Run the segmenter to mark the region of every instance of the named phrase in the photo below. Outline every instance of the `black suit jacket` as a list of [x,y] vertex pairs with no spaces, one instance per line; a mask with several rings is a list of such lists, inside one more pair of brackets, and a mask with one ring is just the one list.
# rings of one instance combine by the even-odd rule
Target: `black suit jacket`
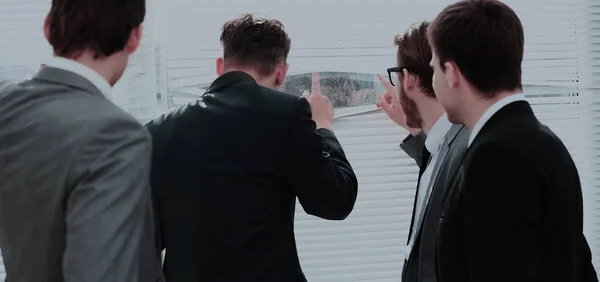
[[296,196],[308,214],[331,220],[344,220],[353,209],[357,195],[357,179],[333,132],[326,129],[317,129],[311,118],[310,106],[305,99],[259,86],[252,77],[242,72],[230,72],[219,77],[199,100],[175,112],[154,120],[147,125],[154,141],[152,183],[162,238],[166,253],[164,268],[167,281],[184,282],[233,282],[306,281],[299,262],[294,235],[294,217]]
[[[433,185],[429,201],[425,209],[425,213],[422,219],[422,224],[417,232],[412,250],[403,268],[402,277],[402,282],[436,282],[435,257],[435,241],[438,221],[440,216],[443,198],[449,185],[449,181],[453,178],[457,171],[464,152],[466,151],[468,139],[470,134],[467,128],[462,125],[453,125],[447,133],[441,147],[439,158],[433,170],[432,180],[431,184]],[[423,132],[410,139],[405,139],[400,147],[410,156],[414,158],[420,168],[419,180],[427,165],[430,154],[424,147],[424,143],[426,138]],[[415,213],[416,201],[419,194],[419,183],[417,183],[417,188],[409,232],[408,238],[410,238],[415,222]],[[422,151],[421,160],[417,160],[414,150],[421,148]]]
[[537,120],[527,102],[520,101],[509,104],[496,113],[483,127],[467,151],[453,185],[446,195],[440,220],[437,239],[437,269],[439,282],[549,282],[598,281],[591,262],[591,254],[582,232],[583,220],[582,192],[578,172],[569,153],[559,138],[549,129]]

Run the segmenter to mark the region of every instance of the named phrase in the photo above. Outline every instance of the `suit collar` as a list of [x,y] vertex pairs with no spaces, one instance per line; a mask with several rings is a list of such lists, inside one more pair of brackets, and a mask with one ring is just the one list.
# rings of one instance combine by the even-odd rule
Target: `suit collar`
[[107,80],[95,71],[84,65],[76,61],[59,57],[53,57],[39,73],[36,77],[42,79],[69,86],[79,88],[87,92],[96,94],[99,93],[110,99],[112,92],[112,86],[107,81]]
[[467,131],[464,125],[453,124],[446,134],[444,141],[442,144],[443,145],[440,149],[439,155],[440,154],[438,162],[436,162],[436,167],[434,168],[433,179],[437,179],[437,173],[439,172],[440,166],[444,163],[447,156],[451,148],[453,143],[459,134],[463,129]]
[[448,140],[447,145],[448,143],[448,147],[451,147],[458,134],[465,126],[460,124],[453,124],[450,128],[446,134],[446,139]]
[[241,71],[232,71],[223,74],[214,81],[210,86],[206,93],[210,93],[218,91],[234,84],[240,83],[244,83],[257,84],[256,80],[253,77],[246,73]]
[[[412,224],[418,224],[414,234],[409,231],[409,242],[411,237],[416,243],[416,239],[420,234],[423,228],[423,222],[429,209],[429,205],[428,203],[434,195],[434,190],[437,184],[438,186],[439,175],[442,170],[442,168],[445,164],[451,150],[452,144],[462,130],[467,130],[463,125],[453,124],[447,132],[438,153],[437,159],[432,168],[431,180],[428,184],[431,191],[430,197],[426,203],[422,208],[423,210],[418,218],[414,216],[415,210],[413,207],[413,217],[411,221],[411,232],[412,230]],[[418,195],[420,189],[417,189],[415,200]],[[409,256],[414,246],[408,250]],[[449,168],[450,171],[456,167]],[[419,187],[420,183],[418,183],[416,187]],[[418,222],[414,222],[416,219]]]
[[[428,203],[434,195],[434,190],[438,182],[440,173],[445,163],[450,151],[453,142],[464,127],[463,125],[451,124],[448,122],[450,124],[450,128],[446,131],[439,149],[435,154],[437,154],[436,161],[432,164],[428,164],[422,160],[422,164],[420,168],[420,173],[417,185],[418,188],[415,197],[415,205],[418,195],[422,192],[421,188],[431,191],[429,198],[425,201],[421,211],[416,217],[415,213],[416,210],[413,205],[413,215],[411,221],[411,225],[408,240],[408,245],[411,241],[415,243],[418,236],[420,236],[427,211],[430,208]],[[431,177],[427,187],[420,187],[421,176],[428,165],[433,165],[431,173]],[[407,259],[415,246],[412,245],[413,246],[407,246],[405,253]],[[429,156],[428,151],[424,149],[424,155]],[[412,229],[414,224],[417,224],[413,234]]]
[[491,127],[495,124],[501,121],[514,117],[518,115],[526,115],[536,118],[530,105],[527,101],[516,101],[505,106],[496,112],[483,126],[479,132],[478,136],[473,136],[473,133],[471,133],[469,146],[478,139],[475,138],[485,133]]
[[475,124],[470,136],[468,144],[470,145],[488,121],[502,109],[509,105],[513,103],[527,100],[523,94],[514,94],[505,97],[497,101],[486,110]]

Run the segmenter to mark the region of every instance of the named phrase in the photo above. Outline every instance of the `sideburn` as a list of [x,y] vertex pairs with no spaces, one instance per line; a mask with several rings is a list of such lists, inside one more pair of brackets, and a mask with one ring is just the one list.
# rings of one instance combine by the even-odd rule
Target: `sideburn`
[[420,114],[417,106],[415,102],[407,96],[403,89],[399,92],[400,99],[400,103],[405,115],[406,119],[406,126],[413,128],[422,128],[423,122],[422,118]]

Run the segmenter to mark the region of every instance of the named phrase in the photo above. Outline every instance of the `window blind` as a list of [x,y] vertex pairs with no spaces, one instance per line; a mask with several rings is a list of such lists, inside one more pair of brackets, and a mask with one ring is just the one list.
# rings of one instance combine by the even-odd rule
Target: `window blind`
[[157,5],[156,0],[146,0],[146,14],[143,25],[142,34],[142,39],[138,48],[134,54],[130,56],[127,68],[119,82],[114,86],[113,91],[112,98],[115,103],[134,116],[142,123],[149,121],[161,113],[158,108],[158,101],[159,91],[157,82],[160,78],[157,73],[156,40],[155,29],[156,31]]
[[44,19],[49,10],[50,5],[50,1],[30,0],[0,0],[0,38],[4,39],[0,41],[0,67],[11,67],[37,64],[51,56],[51,50],[43,34],[43,28]]
[[538,118],[552,129],[564,142],[576,163],[581,180],[584,199],[584,232],[591,247],[595,267],[598,269],[600,245],[599,235],[600,227],[598,219],[600,210],[598,204],[599,195],[598,188],[600,184],[595,175],[599,168],[597,137],[599,119],[597,119],[598,79],[598,56],[600,49],[598,43],[598,23],[597,19],[599,10],[597,1],[585,0],[556,0],[544,1],[538,0],[523,2],[513,0],[505,2],[512,6],[522,19],[525,28],[526,42],[526,59],[523,64],[523,80],[531,87],[524,93],[529,97]]
[[599,204],[600,194],[600,180],[597,175],[600,170],[600,131],[598,126],[600,122],[600,23],[600,3],[595,0],[584,0],[579,2],[581,15],[580,30],[578,34],[580,77],[579,85],[580,95],[583,101],[583,122],[586,127],[585,131],[587,135],[581,137],[588,141],[583,151],[586,153],[585,163],[587,171],[586,177],[581,180],[584,186],[585,219],[584,226],[586,235],[592,251],[594,266],[599,274],[600,254],[600,208]]
[[[215,78],[214,59],[222,53],[218,39],[220,25],[226,20],[244,12],[259,12],[283,21],[292,39],[292,49],[289,60],[291,74],[318,71],[370,73],[384,73],[386,68],[395,65],[396,50],[392,43],[393,35],[404,32],[411,23],[433,18],[449,1],[433,0],[426,3],[380,0],[353,2],[307,0],[291,3],[273,3],[262,1],[215,2],[208,7],[192,0],[173,0],[157,9],[158,2],[149,2],[149,15],[146,21],[142,46],[131,60],[128,72],[115,90],[113,97],[115,102],[143,122],[168,108],[184,104]],[[296,216],[296,232],[300,259],[307,277],[312,281],[398,281],[400,274],[418,170],[412,161],[397,147],[407,132],[395,125],[380,111],[363,114],[337,118],[333,127],[359,177],[359,195],[355,210],[347,220],[338,222],[321,220],[305,214],[299,205]],[[597,266],[600,247],[600,210],[598,206],[600,182],[595,175],[600,169],[600,109],[600,20],[600,5],[594,0],[506,0],[519,15],[525,27],[526,51],[523,66],[524,91],[539,118],[560,136],[573,156],[579,169],[585,197],[585,231],[593,251]],[[0,38],[12,38],[0,43],[0,52],[11,56],[0,56],[0,67],[6,67],[38,64],[51,53],[40,29],[49,3],[43,0],[0,0]],[[161,37],[155,36],[160,29]]]

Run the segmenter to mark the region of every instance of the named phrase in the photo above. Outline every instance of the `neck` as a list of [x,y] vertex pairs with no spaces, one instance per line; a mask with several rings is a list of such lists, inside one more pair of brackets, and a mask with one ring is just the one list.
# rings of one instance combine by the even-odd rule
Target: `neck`
[[269,88],[274,88],[268,77],[263,76],[259,74],[259,72],[251,68],[235,67],[229,67],[224,70],[224,73],[235,71],[240,71],[245,73],[249,75],[256,81],[258,85]]
[[119,79],[121,75],[117,75],[116,66],[118,66],[118,62],[116,62],[114,56],[107,57],[103,58],[94,59],[93,55],[87,52],[85,52],[78,57],[73,59],[74,60],[98,73],[113,87]]
[[466,127],[472,132],[476,124],[481,118],[485,112],[497,102],[502,99],[508,96],[514,95],[519,93],[521,91],[505,91],[499,93],[492,98],[481,98],[484,96],[479,93],[471,94],[473,101],[469,103],[465,103],[465,107],[463,110],[463,122]]
[[431,98],[432,101],[428,101],[425,103],[420,105],[419,110],[423,123],[422,128],[425,133],[429,134],[430,130],[445,112],[444,108],[438,102]]

